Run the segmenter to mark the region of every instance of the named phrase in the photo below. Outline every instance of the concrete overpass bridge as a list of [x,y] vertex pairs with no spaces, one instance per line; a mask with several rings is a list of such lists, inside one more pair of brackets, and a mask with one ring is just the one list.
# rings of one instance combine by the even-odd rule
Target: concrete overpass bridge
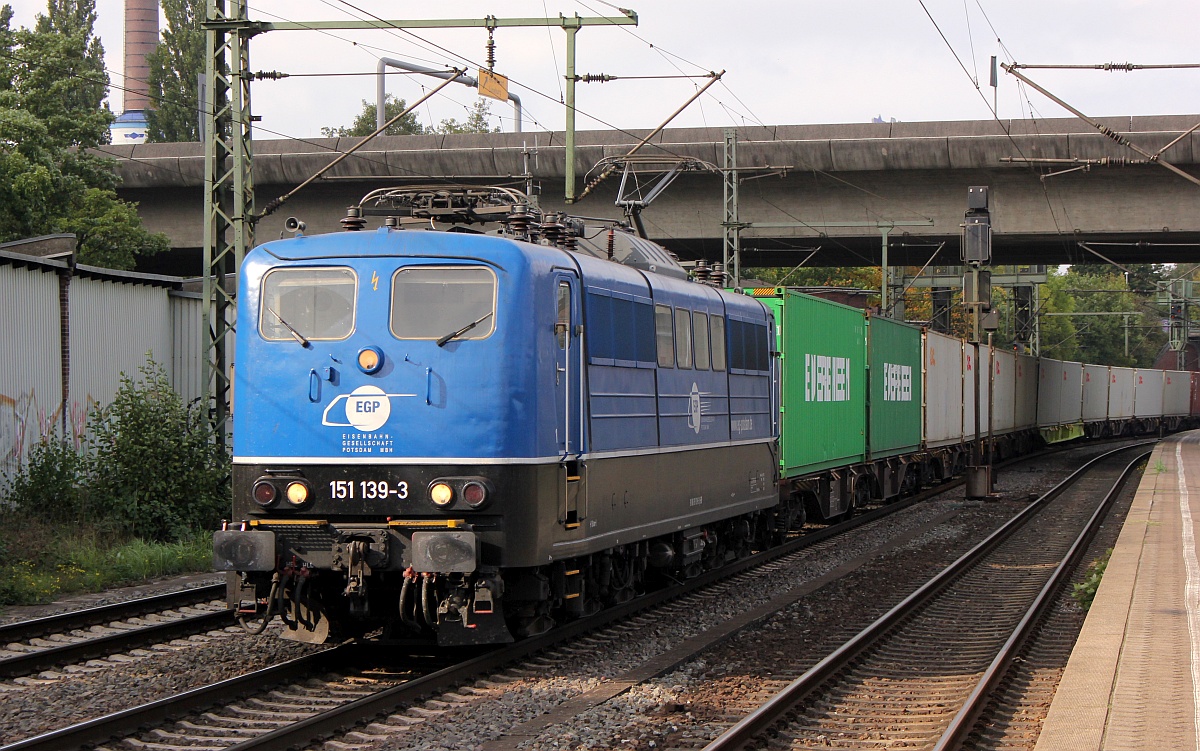
[[[891,265],[923,265],[944,241],[935,264],[955,264],[968,185],[990,186],[995,263],[1075,263],[1101,260],[1078,245],[1083,240],[1118,262],[1200,262],[1200,187],[1156,164],[1122,164],[1141,156],[1072,119],[750,127],[736,129],[741,182],[738,218],[753,225],[742,232],[743,266],[793,266],[818,247],[809,265],[879,265],[885,227]],[[374,140],[257,226],[258,241],[277,238],[288,215],[304,219],[310,232],[337,231],[345,208],[376,187],[449,181],[523,187],[526,168],[540,186],[543,208],[563,209],[565,152],[561,132],[382,137]],[[139,211],[150,230],[166,232],[191,273],[201,273],[203,155],[200,143],[105,147],[120,158],[121,196],[140,203]],[[721,173],[687,172],[642,214],[648,233],[686,259],[721,260],[724,213]],[[260,140],[254,143],[254,170],[258,207],[293,188],[359,139]],[[1104,118],[1102,123],[1153,154],[1174,141],[1161,158],[1200,177],[1200,132],[1186,132],[1200,121],[1200,115]],[[721,167],[726,146],[723,128],[665,129],[640,154],[692,157]],[[648,132],[579,132],[575,170],[583,176],[603,157],[622,155]],[[619,180],[614,175],[568,210],[579,215],[621,218],[614,204]],[[1034,165],[1006,160],[1079,160]]]

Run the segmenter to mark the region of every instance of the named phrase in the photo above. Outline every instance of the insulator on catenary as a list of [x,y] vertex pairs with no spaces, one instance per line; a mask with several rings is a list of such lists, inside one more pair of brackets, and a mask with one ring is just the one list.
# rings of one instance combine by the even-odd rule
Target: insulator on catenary
[[710,267],[709,272],[709,285],[717,287],[725,287],[727,284],[727,277],[723,263],[714,262]]
[[558,245],[565,229],[560,220],[560,215],[556,213],[552,213],[544,216],[540,227],[541,238],[540,243],[544,245]]
[[509,234],[520,237],[525,237],[529,234],[531,222],[533,218],[530,213],[529,208],[524,205],[518,204],[513,206],[509,213],[505,216],[502,222]]
[[358,231],[363,229],[366,224],[366,220],[362,215],[362,209],[358,206],[347,207],[347,215],[339,221],[345,231]]

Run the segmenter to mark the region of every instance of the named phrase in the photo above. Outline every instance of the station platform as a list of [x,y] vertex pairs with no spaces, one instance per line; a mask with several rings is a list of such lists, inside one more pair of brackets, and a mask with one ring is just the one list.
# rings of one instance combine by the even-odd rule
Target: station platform
[[1151,749],[1200,749],[1200,569],[1196,541],[1200,510],[1200,430],[1167,437],[1157,445],[1150,459],[1075,648],[1072,653],[1036,745],[1036,751],[1073,751]]

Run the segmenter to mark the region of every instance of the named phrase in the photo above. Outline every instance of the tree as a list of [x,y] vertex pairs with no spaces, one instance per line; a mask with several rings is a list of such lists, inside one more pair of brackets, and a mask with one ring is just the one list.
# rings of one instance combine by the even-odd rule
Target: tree
[[21,106],[45,123],[51,134],[68,146],[87,148],[109,142],[109,127],[114,116],[102,105],[109,83],[103,60],[104,48],[92,31],[96,17],[94,0],[49,0],[46,14],[38,14],[34,29],[21,29],[15,36],[20,52],[14,84],[22,96]]
[[13,84],[13,79],[15,72],[12,54],[15,43],[14,36],[11,26],[13,11],[12,7],[4,4],[0,9],[0,92],[11,91]]
[[[361,137],[370,135],[377,129],[377,104],[362,100],[363,108],[350,127],[323,127],[321,131],[325,137]],[[414,113],[409,113],[390,126],[383,135],[422,135],[425,131]],[[387,94],[385,100],[385,120],[389,120],[404,111],[408,107],[404,99],[396,99],[392,94]]]
[[441,123],[429,132],[445,134],[479,133],[500,132],[500,127],[490,128],[489,119],[491,115],[490,110],[490,100],[480,97],[469,111],[467,120],[461,124],[454,118],[443,119]]
[[200,137],[198,118],[199,102],[198,78],[205,70],[206,63],[205,34],[200,25],[203,18],[204,6],[193,0],[161,0],[167,27],[162,31],[162,40],[154,51],[147,56],[149,95],[154,107],[147,112],[150,141],[161,142],[197,141]]
[[[383,135],[454,134],[500,132],[500,127],[491,128],[489,124],[490,112],[490,101],[480,97],[469,110],[466,121],[460,122],[454,118],[443,119],[438,126],[426,128],[421,125],[414,113],[409,113],[388,128]],[[369,135],[377,129],[376,105],[363,100],[363,109],[350,127],[322,127],[322,133],[327,137],[360,137]],[[385,102],[385,116],[387,120],[396,116],[406,108],[405,100],[396,98],[388,93]]]
[[90,150],[108,142],[112,114],[101,105],[109,82],[103,68],[103,49],[92,32],[95,19],[94,0],[49,0],[46,14],[38,16],[34,29],[10,30],[11,9],[0,9],[0,51],[5,59],[0,70],[0,242],[59,232],[79,232],[78,261],[131,269],[135,256],[167,249],[167,237],[146,232],[132,205],[120,200],[114,192],[117,180],[112,161]]

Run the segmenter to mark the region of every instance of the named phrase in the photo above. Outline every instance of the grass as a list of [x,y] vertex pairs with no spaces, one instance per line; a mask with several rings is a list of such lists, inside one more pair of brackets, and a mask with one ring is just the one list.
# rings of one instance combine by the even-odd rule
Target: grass
[[1101,557],[1091,562],[1085,574],[1083,581],[1073,585],[1072,596],[1084,611],[1089,611],[1113,551],[1110,547]]
[[0,606],[39,604],[73,593],[98,591],[106,588],[135,583],[162,576],[212,571],[211,532],[200,532],[191,538],[177,543],[149,543],[135,539],[118,539],[99,530],[72,530],[65,534],[40,522],[23,519],[19,521],[7,516],[0,530]]

